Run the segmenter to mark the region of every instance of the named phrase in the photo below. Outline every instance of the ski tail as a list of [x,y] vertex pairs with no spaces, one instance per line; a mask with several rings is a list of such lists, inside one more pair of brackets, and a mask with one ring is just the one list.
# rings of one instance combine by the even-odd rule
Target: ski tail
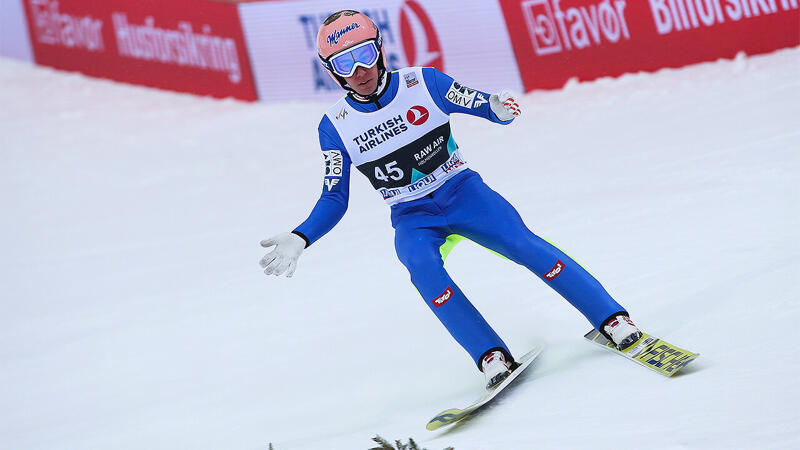
[[700,353],[694,353],[676,346],[656,337],[643,333],[641,338],[625,349],[621,351],[599,331],[592,328],[584,337],[590,341],[637,363],[668,377],[672,376],[698,357]]

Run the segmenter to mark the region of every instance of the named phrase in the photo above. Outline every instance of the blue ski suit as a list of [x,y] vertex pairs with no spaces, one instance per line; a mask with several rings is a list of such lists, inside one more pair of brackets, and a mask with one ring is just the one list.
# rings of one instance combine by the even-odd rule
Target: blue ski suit
[[475,115],[503,125],[490,108],[488,94],[462,85],[436,69],[412,67],[389,73],[382,91],[371,102],[360,102],[350,95],[342,98],[323,117],[319,126],[319,139],[325,162],[325,173],[322,194],[308,218],[293,231],[310,245],[334,227],[346,212],[348,202],[350,169],[353,165],[366,176],[390,206],[397,256],[409,271],[413,283],[430,309],[479,367],[482,356],[489,351],[500,349],[513,361],[507,346],[462,292],[444,268],[444,260],[453,243],[465,237],[529,269],[573,305],[598,329],[609,316],[625,311],[584,268],[559,249],[531,232],[513,206],[484,183],[479,174],[469,168],[450,132],[449,115],[456,112]]

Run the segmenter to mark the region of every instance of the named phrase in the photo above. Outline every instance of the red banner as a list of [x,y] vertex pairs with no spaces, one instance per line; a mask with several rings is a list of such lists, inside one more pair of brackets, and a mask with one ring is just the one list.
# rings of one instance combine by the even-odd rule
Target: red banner
[[800,45],[800,7],[797,0],[500,0],[525,90],[561,88],[569,78],[590,80],[605,76],[616,76],[627,72],[652,71],[666,67],[674,67],[721,58],[733,58],[740,50],[750,54],[764,53],[782,48]]
[[40,64],[130,83],[217,97],[231,97],[252,101],[257,99],[247,51],[236,5],[199,0],[162,1],[154,0],[117,0],[113,1],[73,0],[62,2],[55,0],[24,0],[35,61]]

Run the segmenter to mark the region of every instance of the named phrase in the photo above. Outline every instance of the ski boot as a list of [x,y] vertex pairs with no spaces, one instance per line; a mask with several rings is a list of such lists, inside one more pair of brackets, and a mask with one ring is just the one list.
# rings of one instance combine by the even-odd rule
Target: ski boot
[[601,332],[611,341],[616,345],[617,349],[621,351],[626,349],[639,340],[642,336],[641,332],[632,321],[626,313],[620,313],[612,316],[605,321],[601,327]]
[[481,369],[485,376],[487,382],[486,389],[491,390],[496,387],[511,374],[511,372],[519,365],[514,362],[508,362],[506,357],[502,351],[497,350],[493,350],[486,353],[482,359],[481,365]]

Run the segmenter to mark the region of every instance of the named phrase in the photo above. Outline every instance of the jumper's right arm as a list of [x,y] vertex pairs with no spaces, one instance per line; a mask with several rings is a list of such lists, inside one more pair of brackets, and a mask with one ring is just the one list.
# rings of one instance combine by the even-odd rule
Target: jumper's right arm
[[305,239],[307,247],[331,230],[341,219],[347,210],[349,198],[350,168],[351,162],[341,138],[333,126],[328,116],[324,116],[319,126],[319,139],[325,162],[325,172],[321,196],[307,219],[292,232]]
[[340,137],[327,116],[324,116],[319,126],[319,139],[325,163],[325,172],[321,196],[307,219],[290,233],[283,233],[261,242],[262,247],[276,246],[274,250],[262,258],[260,262],[265,274],[278,276],[286,272],[288,278],[293,275],[297,262],[303,250],[320,238],[334,227],[344,215],[347,209],[349,197],[349,185],[351,161]]

